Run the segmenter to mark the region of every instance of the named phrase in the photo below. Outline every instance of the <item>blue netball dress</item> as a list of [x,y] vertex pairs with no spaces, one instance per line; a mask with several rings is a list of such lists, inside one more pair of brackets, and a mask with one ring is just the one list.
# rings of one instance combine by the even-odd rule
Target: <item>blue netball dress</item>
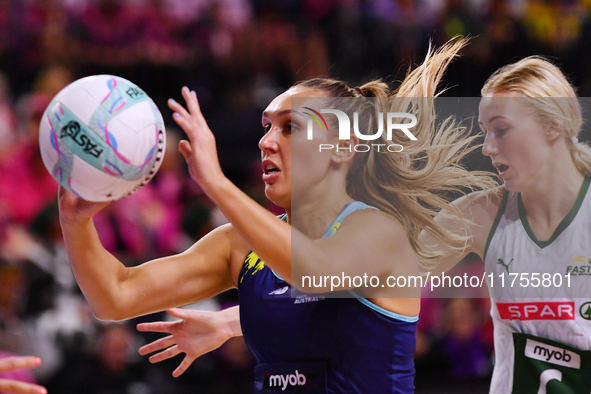
[[[330,298],[319,295],[298,293],[293,298],[291,286],[279,277],[251,251],[247,256],[239,277],[240,316],[243,335],[246,343],[258,362],[255,368],[255,393],[323,394],[352,393],[384,394],[389,393],[412,393],[414,389],[414,356],[416,344],[416,325],[419,318],[400,315],[384,309],[363,298]],[[330,227],[324,237],[337,233],[341,222],[352,212],[373,207],[360,202],[354,202],[347,205]]]

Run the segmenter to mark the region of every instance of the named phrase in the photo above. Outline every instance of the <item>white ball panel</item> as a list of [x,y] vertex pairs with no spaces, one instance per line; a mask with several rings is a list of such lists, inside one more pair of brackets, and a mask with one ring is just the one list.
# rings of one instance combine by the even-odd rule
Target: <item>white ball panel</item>
[[155,121],[149,101],[143,101],[127,108],[125,108],[114,117],[126,125],[131,129],[135,131],[141,130],[155,123]]
[[[102,201],[117,199],[121,198],[129,194],[129,192],[135,188],[141,181],[129,181],[122,179],[118,179],[116,183],[111,186],[107,188],[99,189],[97,187],[96,192],[97,198],[102,198],[101,202]],[[105,197],[111,193],[112,197]]]
[[96,102],[100,104],[109,94],[111,91],[108,86],[108,81],[114,77],[107,75],[98,75],[84,78],[79,80],[85,89],[91,97],[93,97]]
[[70,184],[71,189],[73,190],[83,198],[92,201],[105,201],[113,199],[103,195],[99,195],[97,185],[101,185],[101,191],[108,190],[114,186],[119,180],[116,178],[98,170],[75,155],[72,170]]
[[95,112],[99,104],[99,102],[90,95],[86,89],[76,89],[67,92],[60,100],[61,104],[65,107],[84,124],[88,125],[94,112]]
[[135,142],[139,160],[137,165],[143,165],[149,153],[154,147],[154,154],[156,154],[157,131],[156,126],[153,124],[147,126],[143,129],[138,132]]
[[117,118],[112,118],[107,125],[107,129],[116,140],[117,151],[127,159],[134,165],[141,165],[149,149],[146,150],[145,139],[150,139],[154,142],[154,137],[147,136],[143,134],[139,134],[131,129]]

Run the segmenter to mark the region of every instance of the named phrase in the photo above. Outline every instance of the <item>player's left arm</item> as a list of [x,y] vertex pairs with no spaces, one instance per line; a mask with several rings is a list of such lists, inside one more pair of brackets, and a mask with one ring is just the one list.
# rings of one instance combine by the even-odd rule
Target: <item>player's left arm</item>
[[189,140],[181,141],[179,147],[188,165],[191,176],[221,210],[240,235],[265,263],[289,283],[299,288],[321,292],[326,291],[326,287],[308,289],[292,278],[292,270],[298,275],[341,275],[348,272],[352,275],[364,274],[379,276],[391,271],[399,259],[417,262],[402,225],[390,215],[374,210],[355,212],[345,219],[337,235],[325,239],[313,240],[288,224],[277,220],[275,216],[249,197],[224,176],[218,161],[215,139],[200,110],[196,95],[185,87],[182,92],[188,108],[169,100],[169,107],[175,112],[174,119],[185,131]]
[[175,111],[173,118],[184,130],[189,140],[179,142],[179,148],[187,163],[191,177],[197,182],[208,196],[221,210],[227,219],[232,223],[233,227],[253,250],[282,277],[289,277],[291,269],[291,225],[277,219],[277,217],[261,206],[238,188],[223,174],[218,159],[215,138],[208,126],[201,112],[195,92],[183,86],[182,93],[186,103],[186,108],[172,99],[168,103],[170,108]]

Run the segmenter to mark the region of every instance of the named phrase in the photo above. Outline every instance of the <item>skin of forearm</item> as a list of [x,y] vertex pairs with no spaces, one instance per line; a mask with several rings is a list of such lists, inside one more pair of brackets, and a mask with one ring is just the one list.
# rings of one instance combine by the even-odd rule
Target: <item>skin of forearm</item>
[[239,306],[234,306],[223,311],[222,314],[224,321],[224,326],[226,331],[229,338],[235,337],[243,335],[241,330],[240,319]]
[[205,190],[208,195],[220,209],[243,239],[255,252],[266,263],[279,275],[287,280],[291,275],[291,240],[292,230],[290,225],[280,220],[274,215],[249,197],[226,178],[215,183],[215,187],[210,187]]
[[[289,283],[292,283],[292,267],[297,267],[299,274],[313,275],[330,272],[334,262],[311,240],[301,232],[276,217],[249,197],[226,178],[215,183],[215,187],[208,187],[204,189],[208,195],[220,209],[245,241],[265,263],[271,267],[275,272]],[[292,240],[301,246],[293,254],[291,248]]]
[[97,232],[91,219],[74,223],[62,220],[62,229],[66,247],[70,260],[73,272],[82,291],[97,318],[104,320],[119,320],[118,305],[122,299],[119,286],[127,274],[127,269],[121,262],[104,249],[101,243]]

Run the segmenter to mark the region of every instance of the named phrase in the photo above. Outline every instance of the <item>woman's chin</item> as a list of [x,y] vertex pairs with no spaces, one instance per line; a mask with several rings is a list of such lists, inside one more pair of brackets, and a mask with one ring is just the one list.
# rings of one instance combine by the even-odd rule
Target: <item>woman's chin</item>
[[281,190],[277,185],[271,184],[265,184],[265,194],[268,199],[273,203],[281,208],[286,209],[291,205],[291,194],[289,191]]
[[522,193],[524,188],[523,185],[517,182],[513,179],[505,179],[503,183],[504,187],[507,191],[513,192]]

